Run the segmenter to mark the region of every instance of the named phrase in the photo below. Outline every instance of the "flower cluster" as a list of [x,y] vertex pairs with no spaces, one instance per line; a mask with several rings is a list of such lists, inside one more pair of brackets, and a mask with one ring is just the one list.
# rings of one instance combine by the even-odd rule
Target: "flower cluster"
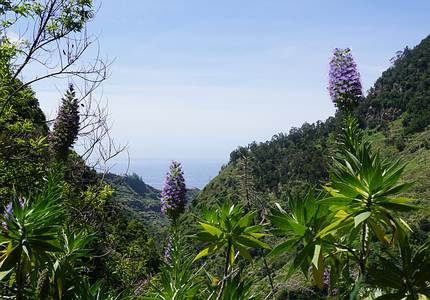
[[185,182],[181,165],[179,162],[173,161],[170,166],[170,170],[166,177],[165,181],[164,186],[161,193],[161,208],[162,212],[168,216],[174,222],[178,217],[184,211],[186,203],[186,189]]
[[350,48],[342,49],[336,48],[334,51],[333,56],[330,62],[329,79],[329,84],[328,89],[332,100],[338,109],[342,111],[349,111],[353,109],[363,97],[362,88],[360,77],[356,64],[352,56]]
[[70,85],[68,90],[66,92],[65,96],[62,100],[62,104],[59,110],[58,115],[53,126],[53,130],[49,136],[49,141],[50,147],[56,156],[62,158],[66,157],[69,149],[74,143],[76,141],[79,130],[79,109],[78,100],[75,95],[73,85]]

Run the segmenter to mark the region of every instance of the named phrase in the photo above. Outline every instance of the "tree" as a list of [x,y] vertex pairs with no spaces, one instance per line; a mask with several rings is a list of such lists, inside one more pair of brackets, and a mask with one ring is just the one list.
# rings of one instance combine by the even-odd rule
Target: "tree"
[[[96,38],[87,35],[86,24],[94,17],[93,0],[41,0],[31,1],[5,0],[1,2],[0,16],[2,20],[0,27],[0,48],[9,49],[11,75],[7,83],[13,90],[0,106],[0,115],[2,115],[11,102],[14,95],[26,87],[36,82],[50,78],[74,78],[92,83],[92,87],[83,93],[84,98],[101,83],[107,76],[107,65],[98,55],[88,63],[83,62],[85,53],[95,44]],[[44,72],[31,76],[24,74],[27,69],[43,67]]]
[[[79,137],[81,141],[82,157],[85,161],[92,163],[93,167],[107,168],[107,162],[126,148],[115,144],[110,134],[110,123],[108,117],[108,110],[98,101],[94,98],[93,93],[108,76],[109,61],[101,58],[96,36],[88,35],[86,28],[95,15],[93,0],[2,0],[0,4],[0,51],[2,55],[3,66],[7,73],[1,73],[2,78],[0,89],[0,117],[4,117],[10,109],[17,108],[16,96],[36,82],[49,79],[64,81],[74,85],[77,101],[81,108]],[[41,118],[35,122],[39,127],[51,122]]]

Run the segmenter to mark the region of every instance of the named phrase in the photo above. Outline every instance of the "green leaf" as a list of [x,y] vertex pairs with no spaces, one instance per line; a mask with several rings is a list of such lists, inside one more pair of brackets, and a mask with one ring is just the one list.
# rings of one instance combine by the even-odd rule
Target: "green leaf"
[[407,222],[401,218],[399,218],[399,220],[403,226],[405,226],[407,229],[408,230],[411,232],[413,232],[413,231]]
[[0,271],[4,271],[9,270],[15,266],[21,258],[21,248],[17,246],[13,248],[11,244],[9,244],[7,248],[3,253],[1,257],[0,266]]
[[250,212],[248,213],[242,217],[240,219],[235,227],[245,227],[249,226],[252,222],[255,216],[256,212]]
[[297,245],[297,244],[301,239],[299,238],[295,238],[297,239],[291,239],[283,242],[276,246],[276,247],[267,255],[271,257],[276,256],[288,251],[292,248]]
[[245,236],[241,235],[241,236],[236,237],[236,240],[243,245],[254,248],[261,248],[270,249],[270,246],[265,243],[254,238],[250,236]]
[[318,269],[319,267],[319,261],[321,249],[321,245],[315,245],[314,254],[312,260],[313,265]]
[[419,209],[419,207],[409,204],[401,203],[383,202],[379,202],[378,205],[379,205],[387,209],[388,209],[396,211],[406,212],[415,210]]
[[198,232],[197,234],[193,236],[195,238],[201,241],[206,242],[213,242],[218,240],[218,237],[211,234],[207,232]]
[[233,243],[235,247],[236,247],[239,252],[240,255],[246,259],[250,261],[252,261],[252,258],[248,250],[244,247],[238,243],[235,242]]
[[231,245],[229,257],[229,263],[231,267],[234,263],[235,258],[235,254],[234,245]]
[[289,223],[289,224],[291,228],[294,232],[296,235],[303,236],[308,228],[307,227],[295,222],[296,221],[293,221]]
[[7,275],[13,271],[13,267],[12,269],[5,271],[0,271],[0,281],[4,280],[4,279]]
[[383,197],[392,195],[396,195],[406,191],[415,183],[409,182],[408,183],[404,183],[397,186],[388,190],[375,194],[379,197]]
[[378,197],[376,203],[395,203],[400,204],[409,203],[414,201],[414,199],[408,198],[394,198]]
[[261,233],[249,233],[249,235],[257,239],[259,239],[266,236],[269,236],[269,234]]
[[375,222],[371,219],[368,222],[369,225],[373,232],[375,233],[379,240],[387,245],[391,245],[391,241],[390,240],[385,233],[381,227]]
[[256,225],[252,226],[249,226],[245,228],[243,232],[246,233],[252,233],[262,231],[264,230],[264,226],[262,225]]
[[405,293],[399,292],[397,293],[391,293],[385,294],[376,298],[375,300],[400,300],[405,299],[404,294]]
[[292,264],[291,265],[287,275],[287,279],[288,278],[296,271],[298,267],[302,266],[302,265],[307,268],[308,266],[307,261],[310,256],[313,252],[314,245],[312,244],[308,244],[302,249],[295,258]]
[[200,222],[199,222],[203,229],[209,233],[214,236],[220,237],[222,235],[222,231],[214,226],[211,225],[206,223]]
[[368,219],[371,215],[371,212],[369,211],[365,211],[367,212],[363,212],[354,217],[354,227],[358,227],[361,223]]
[[329,225],[324,228],[320,231],[318,233],[315,238],[323,237],[335,231],[344,226],[349,225],[351,216],[345,212],[344,211],[340,211],[335,215],[337,216],[341,216],[337,221],[333,222]]
[[323,290],[324,286],[324,267],[322,254],[320,253],[321,247],[320,245],[316,245],[315,247],[313,260],[312,261],[314,266],[312,268],[312,273],[316,284],[320,290]]
[[194,263],[197,260],[210,254],[210,252],[209,248],[204,248],[206,249],[201,250],[196,256],[193,260]]
[[352,198],[344,197],[329,197],[318,201],[319,204],[326,205],[347,205],[353,201],[353,199]]

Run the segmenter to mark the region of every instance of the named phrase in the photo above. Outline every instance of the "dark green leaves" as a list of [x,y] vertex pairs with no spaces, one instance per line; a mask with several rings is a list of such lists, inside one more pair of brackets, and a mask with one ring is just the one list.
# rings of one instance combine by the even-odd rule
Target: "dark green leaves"
[[292,275],[300,267],[306,276],[310,267],[312,269],[313,277],[319,288],[322,288],[324,268],[323,247],[324,241],[318,236],[318,232],[325,227],[329,225],[330,216],[327,211],[314,196],[314,190],[308,192],[305,198],[293,197],[290,194],[289,203],[290,213],[288,213],[278,205],[278,209],[273,209],[269,218],[276,229],[272,231],[278,235],[288,238],[276,246],[269,254],[271,256],[276,256],[293,250],[297,253],[290,267],[288,275]]

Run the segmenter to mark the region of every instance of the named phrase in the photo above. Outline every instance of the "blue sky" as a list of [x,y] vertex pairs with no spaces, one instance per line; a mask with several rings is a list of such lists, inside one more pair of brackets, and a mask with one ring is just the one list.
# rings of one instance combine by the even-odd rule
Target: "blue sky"
[[[110,0],[102,2],[97,16],[89,27],[90,31],[98,35],[102,53],[115,61],[111,69],[111,77],[103,84],[103,98],[108,101],[114,126],[112,132],[118,142],[127,143],[132,164],[152,160],[194,160],[226,162],[231,150],[254,141],[266,141],[279,132],[286,132],[293,126],[325,119],[335,112],[326,90],[328,63],[333,47],[351,47],[362,75],[363,84],[367,90],[389,65],[389,59],[406,46],[414,46],[430,33],[430,1],[269,1],[184,0],[180,1]],[[52,85],[42,85],[35,88],[44,109],[52,116],[62,92]]]

